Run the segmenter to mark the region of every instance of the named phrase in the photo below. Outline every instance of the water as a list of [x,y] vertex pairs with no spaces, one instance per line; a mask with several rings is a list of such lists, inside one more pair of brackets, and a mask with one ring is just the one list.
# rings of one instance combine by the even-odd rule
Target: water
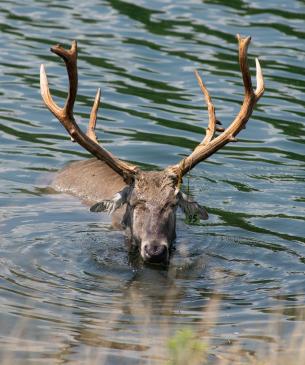
[[[305,90],[304,45],[304,2],[293,0],[287,3],[280,1],[147,1],[45,1],[2,0],[0,10],[1,46],[0,99],[0,215],[0,355],[2,363],[27,364],[102,364],[151,364],[163,362],[166,357],[164,342],[180,328],[190,328],[203,342],[211,336],[210,357],[225,355],[235,341],[242,351],[254,354],[260,349],[289,338],[294,326],[303,323],[305,310],[304,289],[305,253],[304,94]],[[168,270],[138,267],[129,259],[122,232],[112,231],[107,216],[93,214],[77,199],[57,194],[47,188],[52,175],[69,161],[87,158],[88,154],[70,141],[63,129],[42,104],[39,92],[39,64],[45,62],[53,94],[58,104],[64,101],[67,80],[64,67],[48,49],[59,41],[67,46],[73,38],[79,42],[79,91],[75,110],[80,124],[85,128],[96,89],[102,87],[102,104],[98,126],[98,135],[106,147],[121,158],[151,169],[176,163],[201,140],[207,121],[207,113],[193,73],[195,67],[201,71],[215,103],[218,118],[227,126],[239,110],[243,93],[237,60],[236,32],[253,36],[249,54],[251,68],[254,75],[254,57],[259,56],[265,76],[266,91],[238,143],[227,146],[195,169],[190,178],[192,193],[209,210],[210,220],[197,226],[187,226],[179,214],[176,249]],[[217,306],[213,303],[216,297],[221,299]]]

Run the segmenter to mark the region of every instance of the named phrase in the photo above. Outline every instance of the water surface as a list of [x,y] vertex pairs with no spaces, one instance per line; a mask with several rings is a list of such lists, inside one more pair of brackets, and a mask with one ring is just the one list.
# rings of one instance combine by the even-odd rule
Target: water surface
[[[305,311],[304,294],[305,251],[304,96],[305,89],[304,46],[304,1],[254,1],[124,1],[34,1],[8,0],[1,2],[0,15],[0,129],[0,356],[2,363],[25,364],[72,364],[97,363],[118,364],[162,364],[166,356],[164,342],[180,328],[190,328],[204,343],[211,336],[210,359],[226,354],[236,341],[242,350],[255,355],[258,349],[285,342],[295,325],[303,324]],[[201,141],[207,121],[207,113],[193,73],[195,67],[201,72],[213,98],[218,118],[227,126],[238,112],[243,96],[242,82],[237,61],[236,33],[253,36],[248,58],[254,76],[254,57],[260,58],[266,80],[266,91],[238,143],[227,146],[191,172],[190,183],[192,193],[209,211],[210,219],[197,226],[186,225],[181,214],[178,218],[178,237],[169,270],[137,266],[128,255],[122,233],[111,229],[108,216],[93,214],[77,199],[52,192],[47,187],[52,175],[69,161],[87,158],[89,154],[70,141],[62,127],[43,106],[39,93],[39,64],[45,62],[55,101],[64,102],[67,81],[63,64],[49,51],[49,47],[59,42],[67,46],[76,38],[79,45],[79,89],[75,112],[81,126],[85,129],[97,87],[102,87],[102,103],[97,131],[106,148],[122,158],[149,169],[162,168],[177,162]]]

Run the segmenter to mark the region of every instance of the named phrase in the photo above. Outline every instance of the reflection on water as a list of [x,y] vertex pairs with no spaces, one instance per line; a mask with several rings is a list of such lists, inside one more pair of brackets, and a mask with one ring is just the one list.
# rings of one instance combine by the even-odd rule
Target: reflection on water
[[[255,353],[257,349],[279,343],[289,337],[295,325],[304,322],[304,282],[305,244],[304,213],[305,192],[304,185],[304,94],[305,88],[303,2],[295,0],[286,5],[277,1],[236,1],[228,3],[220,0],[176,2],[159,0],[134,2],[115,0],[105,1],[91,0],[77,5],[72,1],[34,1],[9,0],[1,2],[0,17],[1,72],[0,77],[0,190],[1,232],[0,247],[0,358],[15,364],[92,363],[93,359],[109,364],[163,363],[166,357],[164,342],[180,328],[189,327],[204,341],[211,337],[210,353],[216,355],[225,353],[229,343],[238,343],[242,351]],[[226,147],[193,171],[190,180],[193,195],[208,208],[210,220],[199,226],[187,226],[179,215],[178,238],[170,266],[167,270],[141,266],[128,256],[123,235],[110,228],[108,216],[92,214],[76,199],[52,192],[46,188],[53,174],[67,162],[87,157],[87,153],[71,142],[62,128],[43,106],[39,94],[39,63],[46,63],[55,100],[60,104],[64,101],[66,86],[65,70],[47,48],[58,42],[68,45],[72,39],[78,39],[80,80],[76,111],[80,125],[85,126],[97,86],[102,86],[102,105],[98,133],[106,148],[123,158],[150,169],[176,163],[202,139],[207,115],[193,72],[196,67],[202,72],[217,109],[217,116],[226,126],[239,110],[243,92],[237,61],[236,33],[251,34],[253,38],[249,53],[251,69],[258,55],[264,71],[267,88],[239,142]],[[283,331],[272,331],[275,319]]]

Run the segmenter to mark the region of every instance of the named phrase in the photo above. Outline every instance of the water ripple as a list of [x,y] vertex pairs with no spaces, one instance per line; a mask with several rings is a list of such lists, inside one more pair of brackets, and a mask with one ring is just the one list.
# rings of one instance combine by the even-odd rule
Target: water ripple
[[[91,0],[77,5],[72,1],[35,1],[7,0],[1,2],[0,17],[1,72],[0,77],[0,216],[0,324],[0,351],[6,359],[21,355],[25,363],[62,361],[73,364],[91,362],[93,358],[112,363],[156,363],[165,359],[164,344],[168,335],[185,326],[197,331],[203,340],[207,339],[206,327],[214,325],[211,352],[224,354],[228,341],[237,341],[245,352],[281,341],[280,333],[266,333],[266,324],[272,326],[275,320],[287,328],[286,336],[293,331],[292,323],[304,321],[304,275],[305,253],[304,206],[305,200],[304,177],[304,94],[305,90],[303,2],[295,0],[289,3],[238,0],[233,2],[219,0],[197,1],[153,1]],[[201,141],[207,122],[207,112],[193,74],[194,67],[201,72],[215,103],[218,118],[227,126],[239,111],[243,95],[243,89],[237,58],[236,33],[253,35],[248,59],[254,75],[254,57],[260,57],[266,81],[266,91],[238,143],[228,146],[193,171],[190,178],[191,193],[208,208],[210,220],[197,226],[185,225],[182,215],[178,216],[178,238],[169,270],[142,266],[134,256],[128,255],[122,233],[111,230],[108,217],[92,215],[79,200],[58,194],[46,188],[54,173],[68,161],[88,157],[87,153],[71,143],[64,130],[42,105],[39,94],[39,64],[45,62],[54,99],[62,105],[68,88],[63,64],[47,49],[58,42],[68,46],[72,39],[77,39],[79,47],[79,90],[75,113],[80,125],[85,128],[97,86],[102,88],[102,103],[98,133],[105,146],[114,153],[147,169],[160,168],[177,162]]]

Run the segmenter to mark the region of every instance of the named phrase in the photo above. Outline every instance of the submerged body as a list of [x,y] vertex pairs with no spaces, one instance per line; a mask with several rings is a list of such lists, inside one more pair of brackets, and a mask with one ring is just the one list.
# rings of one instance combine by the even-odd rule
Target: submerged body
[[132,185],[126,184],[121,176],[108,167],[104,162],[96,159],[73,162],[61,170],[53,181],[52,186],[55,190],[72,194],[79,197],[88,204],[93,204],[91,211],[96,212],[105,211],[111,214],[113,227],[126,230],[130,244],[138,247],[142,258],[146,261],[168,263],[171,245],[176,237],[176,212],[178,205],[187,214],[197,214],[199,218],[204,219],[208,218],[205,208],[188,198],[176,188],[177,184],[177,176],[169,171],[157,171],[139,172]]

